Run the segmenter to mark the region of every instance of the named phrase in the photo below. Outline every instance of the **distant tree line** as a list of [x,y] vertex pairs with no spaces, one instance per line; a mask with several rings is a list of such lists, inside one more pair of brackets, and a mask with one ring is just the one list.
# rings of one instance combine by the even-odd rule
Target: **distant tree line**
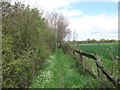
[[10,2],[6,1],[1,1],[0,4],[2,4],[2,7],[0,7],[0,10],[2,10],[2,70],[3,80],[2,84],[3,88],[25,88],[29,86],[33,80],[33,77],[37,76],[39,74],[39,70],[42,68],[42,64],[48,57],[58,46],[61,47],[65,37],[69,34],[68,23],[67,19],[62,15],[55,13],[55,12],[50,14],[45,17],[43,17],[43,13],[42,9],[41,11],[36,8],[32,8],[32,9],[28,6],[23,5],[25,4],[19,3],[15,3],[13,6]]
[[84,41],[70,41],[70,43],[81,44],[94,43],[107,43],[118,42],[118,40],[112,39],[111,40],[107,39],[102,39],[98,40],[92,39],[88,39]]

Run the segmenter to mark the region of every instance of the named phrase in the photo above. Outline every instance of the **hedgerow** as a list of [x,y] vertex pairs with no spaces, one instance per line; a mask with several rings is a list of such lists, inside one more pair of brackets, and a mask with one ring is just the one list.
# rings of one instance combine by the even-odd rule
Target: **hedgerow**
[[55,34],[52,28],[48,27],[45,18],[42,17],[42,9],[40,12],[39,10],[35,8],[32,9],[28,6],[23,5],[25,4],[20,3],[16,3],[13,5],[12,6],[10,2],[1,2],[2,4],[2,48],[2,60],[3,66],[2,64],[3,83],[2,81],[3,88],[24,88],[28,87],[31,83],[34,77],[37,76],[38,72],[38,70],[42,68],[42,64],[46,59],[51,52],[54,51],[55,47],[55,41],[56,39]]

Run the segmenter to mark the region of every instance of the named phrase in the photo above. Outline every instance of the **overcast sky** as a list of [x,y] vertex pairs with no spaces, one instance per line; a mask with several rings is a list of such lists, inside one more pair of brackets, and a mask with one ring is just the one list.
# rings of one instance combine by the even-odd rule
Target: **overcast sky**
[[[103,38],[108,39],[118,39],[118,1],[120,0],[12,0],[15,1],[21,1],[23,3],[28,4],[32,7],[36,7],[40,9],[40,8],[46,11],[52,12],[50,11],[56,11],[62,13],[66,16],[67,16],[70,23],[70,24],[69,28],[70,26],[72,33],[74,29],[78,35],[77,36],[77,40],[85,40],[89,38],[92,39],[96,39],[98,40]],[[72,38],[71,39],[72,41]]]

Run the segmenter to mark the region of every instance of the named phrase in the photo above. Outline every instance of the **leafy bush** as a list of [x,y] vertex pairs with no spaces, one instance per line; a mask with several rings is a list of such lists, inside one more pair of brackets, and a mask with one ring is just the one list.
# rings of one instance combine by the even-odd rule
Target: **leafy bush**
[[40,68],[41,68],[42,64],[50,53],[55,49],[55,33],[52,32],[54,32],[53,29],[48,27],[46,21],[42,16],[42,13],[38,10],[35,8],[32,9],[28,7],[30,6],[24,7],[26,6],[20,3],[16,3],[13,5],[12,5],[8,2],[2,2],[2,7],[3,15],[2,13],[3,21],[3,30],[2,34],[3,44],[2,56],[3,68],[3,88],[13,88],[28,87],[32,81],[34,76],[37,76],[38,73],[37,73]]

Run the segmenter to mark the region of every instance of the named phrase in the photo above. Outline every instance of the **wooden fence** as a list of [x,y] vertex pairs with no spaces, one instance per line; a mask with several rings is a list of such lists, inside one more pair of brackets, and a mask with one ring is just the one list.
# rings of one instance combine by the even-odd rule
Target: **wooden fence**
[[[107,70],[105,70],[104,66],[100,63],[100,59],[97,53],[94,55],[93,55],[83,52],[82,51],[73,49],[69,46],[65,45],[63,48],[64,52],[66,53],[66,52],[72,55],[74,60],[76,61],[76,65],[78,68],[78,65],[81,65],[84,71],[86,71],[96,79],[101,79],[102,78],[102,74],[106,76],[105,79],[106,77],[108,81],[109,81],[118,88],[120,88],[120,79],[118,78],[113,77]],[[91,63],[90,64],[87,62],[91,61]],[[88,67],[89,66],[91,67]]]

